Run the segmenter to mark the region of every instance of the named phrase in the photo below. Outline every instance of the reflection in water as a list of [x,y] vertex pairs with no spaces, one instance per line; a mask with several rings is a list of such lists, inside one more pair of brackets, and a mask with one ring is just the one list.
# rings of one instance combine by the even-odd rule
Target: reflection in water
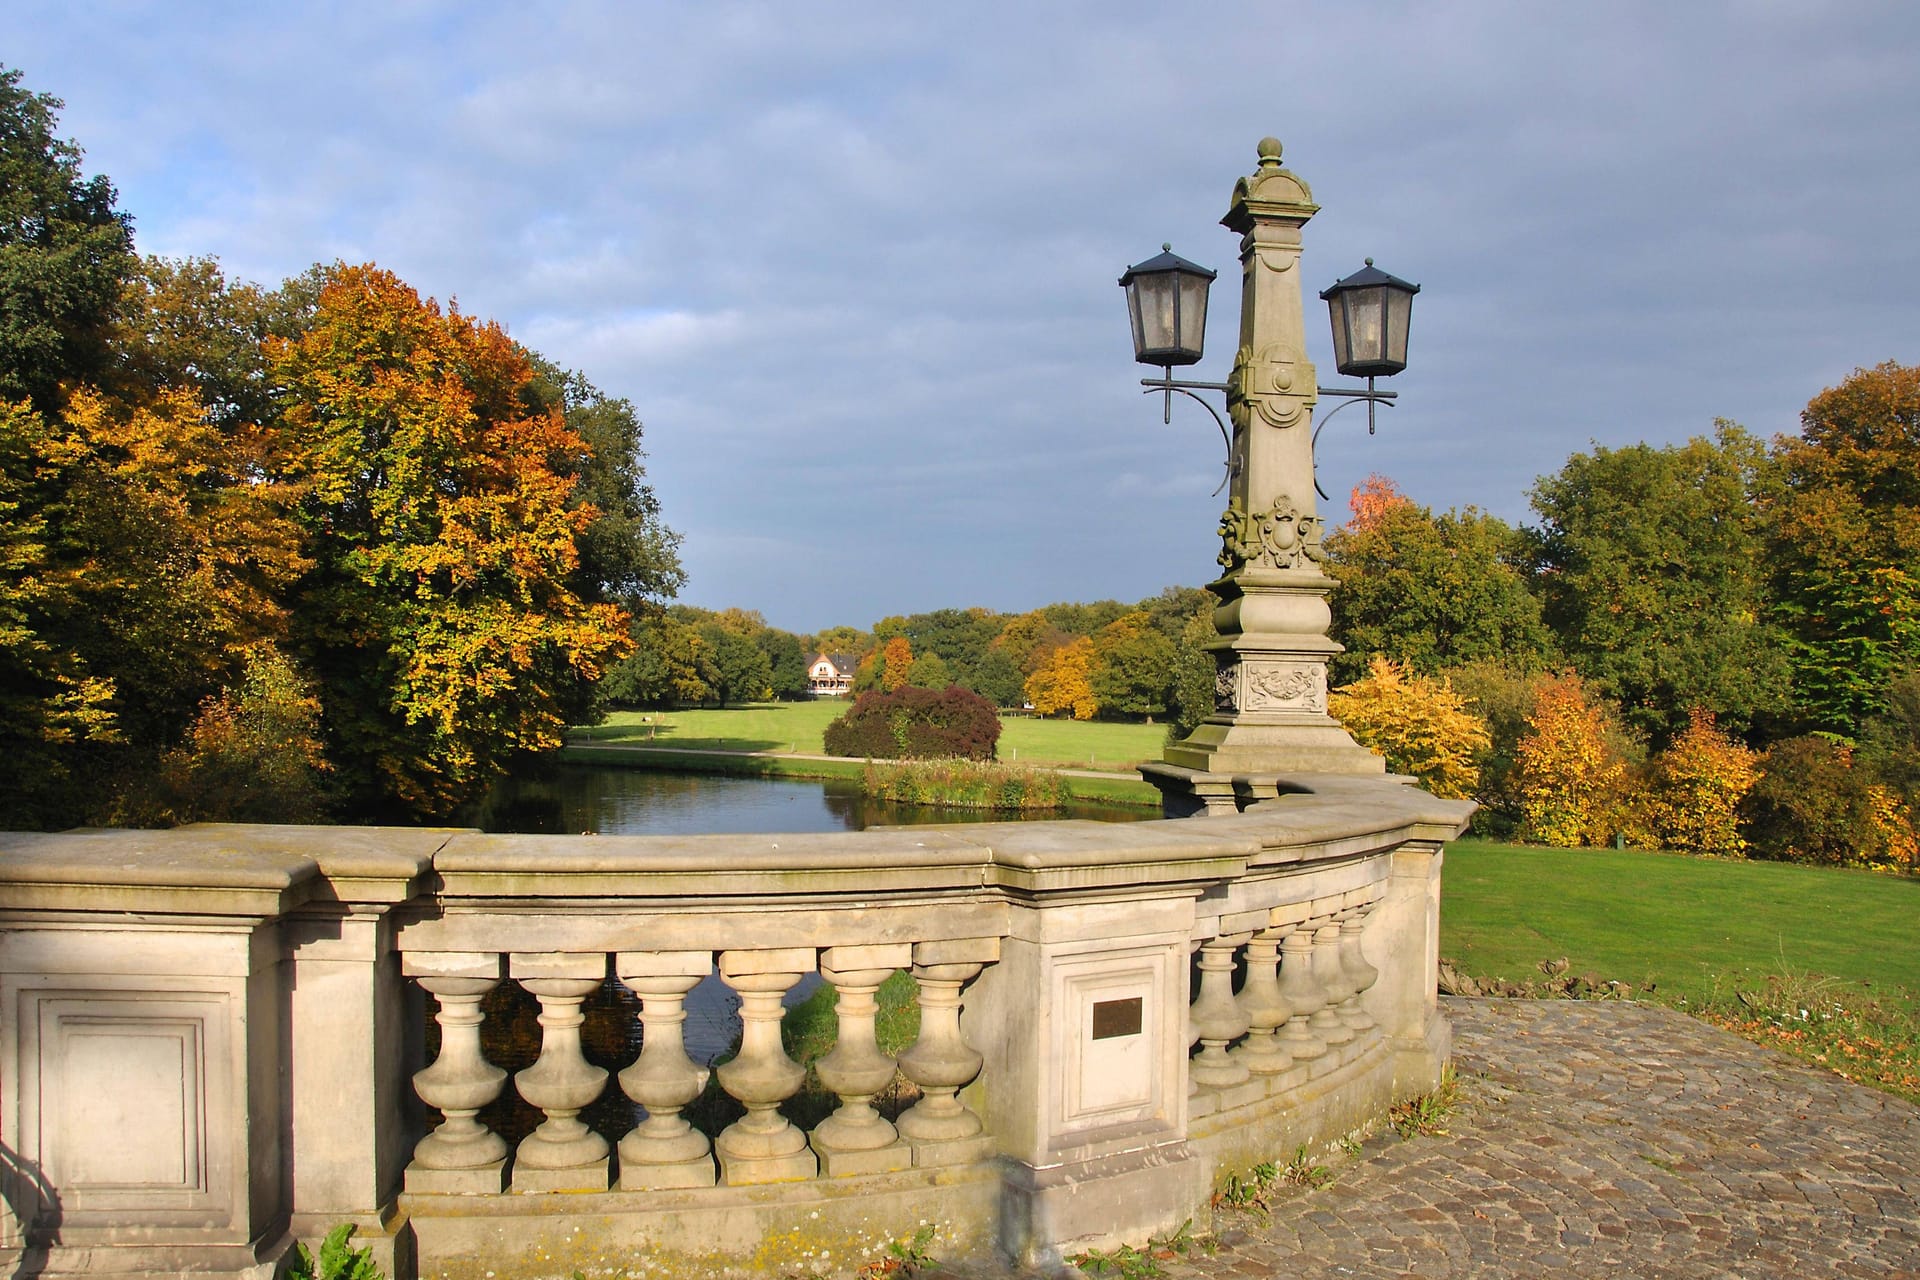
[[[652,770],[580,765],[552,765],[503,781],[471,820],[487,831],[547,834],[658,834],[821,832],[859,830],[882,825],[1021,820],[1019,815],[888,803],[868,798],[857,781],[691,775]],[[1107,821],[1130,821],[1159,816],[1155,808],[1077,803],[1064,810],[1031,815],[1035,819],[1084,818]]]
[[[499,833],[647,835],[853,831],[884,825],[1020,820],[1013,815],[885,803],[868,798],[856,781],[711,776],[595,766],[550,765],[503,782],[467,822]],[[614,1073],[635,1061],[640,1047],[639,998],[611,976],[584,1004],[583,1049],[587,1060]],[[534,1064],[540,1045],[537,1001],[513,983],[503,982],[485,1001],[484,1043],[487,1059],[511,1073]],[[730,1051],[739,1039],[738,998],[715,974],[702,981],[689,995],[683,1032],[689,1057],[705,1065]],[[606,1091],[581,1116],[597,1131],[615,1141],[643,1115],[610,1079]],[[515,1144],[542,1118],[510,1085],[479,1118]],[[706,1096],[687,1110],[687,1117],[711,1136],[743,1110],[711,1081]],[[1034,817],[1125,821],[1157,817],[1155,809],[1125,806],[1079,805]],[[818,975],[807,975],[785,999],[792,1006],[820,985]],[[831,1106],[830,1099],[802,1097],[782,1110]],[[438,1027],[428,1019],[426,1061],[438,1053]]]

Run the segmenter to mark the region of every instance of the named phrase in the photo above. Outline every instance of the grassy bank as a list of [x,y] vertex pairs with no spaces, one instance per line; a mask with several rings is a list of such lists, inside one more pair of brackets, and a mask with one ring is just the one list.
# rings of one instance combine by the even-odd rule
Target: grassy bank
[[1441,952],[1469,976],[1538,981],[1540,961],[1566,958],[1570,971],[1632,984],[1636,995],[1668,1004],[1847,1076],[1920,1101],[1920,953],[1914,921],[1920,917],[1920,881],[1857,871],[1625,851],[1538,849],[1465,840],[1449,845],[1443,881]]
[[[571,730],[572,739],[687,749],[823,753],[823,730],[850,705],[843,701],[825,700],[808,702],[751,704],[737,708],[615,712],[601,725]],[[1026,716],[1004,716],[998,754],[1004,763],[1126,771],[1141,761],[1158,758],[1164,741],[1165,726],[1127,723],[1056,721]]]
[[[861,760],[763,754],[758,755],[714,754],[727,748],[658,748],[644,741],[626,745],[570,745],[562,750],[562,759],[571,763],[737,776],[864,780],[869,764]],[[1160,792],[1142,781],[1060,775],[1058,780],[1064,799],[1102,804],[1155,807],[1160,804]],[[874,767],[888,768],[883,762]]]

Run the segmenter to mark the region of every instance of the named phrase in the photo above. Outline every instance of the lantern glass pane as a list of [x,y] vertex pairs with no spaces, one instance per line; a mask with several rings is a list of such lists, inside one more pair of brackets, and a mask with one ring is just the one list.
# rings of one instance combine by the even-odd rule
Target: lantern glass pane
[[1135,281],[1128,284],[1126,294],[1130,318],[1136,361],[1144,361],[1147,348],[1144,330],[1139,283]]
[[1350,348],[1347,315],[1347,293],[1336,293],[1328,300],[1336,367],[1344,371],[1350,362]]
[[1172,276],[1169,272],[1137,276],[1134,285],[1140,297],[1139,313],[1142,327],[1143,353],[1160,353],[1176,346],[1175,313],[1176,293]]
[[1383,360],[1385,344],[1385,290],[1376,288],[1350,290],[1345,296],[1347,310],[1351,359],[1356,364],[1367,364]]
[[1407,360],[1407,348],[1412,294],[1398,288],[1385,290],[1387,305],[1387,320],[1386,329],[1387,343],[1386,360],[1400,368],[1404,368]]
[[1201,276],[1183,273],[1177,277],[1179,296],[1178,310],[1179,328],[1177,345],[1197,360],[1203,348],[1209,280]]

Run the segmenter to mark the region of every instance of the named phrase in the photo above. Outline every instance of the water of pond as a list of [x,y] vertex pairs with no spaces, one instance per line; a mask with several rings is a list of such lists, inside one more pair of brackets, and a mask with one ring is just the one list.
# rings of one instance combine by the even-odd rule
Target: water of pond
[[[1016,815],[882,802],[866,797],[857,781],[713,776],[600,766],[558,765],[502,782],[474,820],[483,829],[494,832],[644,835],[855,831],[874,826],[1020,819]],[[1084,818],[1107,821],[1130,821],[1159,816],[1156,809],[1136,806],[1077,804],[1064,810],[1031,815],[1039,819]]]
[[[470,821],[487,831],[500,833],[646,835],[855,831],[874,826],[1012,820],[1011,815],[880,802],[865,796],[857,781],[731,777],[594,766],[557,765],[504,781]],[[639,1050],[639,1000],[624,985],[610,978],[584,1005],[583,1048],[588,1061],[616,1072],[633,1061]],[[530,1066],[539,1054],[538,1004],[515,984],[501,984],[486,1000],[485,1052],[493,1063],[511,1072]],[[683,1031],[689,1056],[703,1065],[728,1052],[739,1037],[738,997],[712,974],[689,994]],[[540,1121],[540,1115],[509,1089],[481,1115],[482,1120],[515,1142]],[[635,1109],[615,1086],[582,1115],[600,1132],[613,1138],[634,1124]],[[1159,816],[1156,809],[1135,806],[1077,805],[1034,817],[1132,821]],[[710,1084],[707,1097],[689,1112],[709,1134],[734,1118],[734,1103]],[[821,985],[817,975],[807,975],[786,997],[791,1008]],[[438,1050],[436,1027],[429,1032],[428,1056]]]

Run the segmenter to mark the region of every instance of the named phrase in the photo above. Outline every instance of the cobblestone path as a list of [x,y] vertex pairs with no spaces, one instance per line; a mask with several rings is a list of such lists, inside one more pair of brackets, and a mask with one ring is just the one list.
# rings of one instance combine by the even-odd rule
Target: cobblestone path
[[1614,1002],[1449,1000],[1463,1100],[1444,1135],[1402,1141],[1389,1134],[1372,1139],[1356,1158],[1332,1157],[1333,1185],[1279,1201],[1268,1223],[1221,1219],[1217,1252],[1161,1263],[1168,1280],[1234,1277],[1457,1277],[1799,1280],[1812,1277],[1920,1277],[1920,1107],[1819,1071],[1668,1009]]

